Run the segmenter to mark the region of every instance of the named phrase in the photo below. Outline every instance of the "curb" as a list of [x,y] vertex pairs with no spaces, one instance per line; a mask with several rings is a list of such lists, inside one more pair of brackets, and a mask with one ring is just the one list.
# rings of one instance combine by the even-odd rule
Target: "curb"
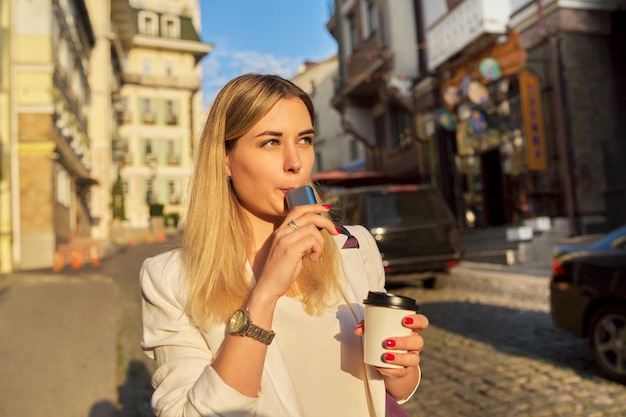
[[533,270],[532,274],[521,271],[513,271],[510,267],[467,262],[462,263],[450,269],[446,285],[451,288],[502,296],[511,297],[521,300],[526,300],[536,302],[548,302],[550,294],[549,287],[549,275],[539,275],[537,270]]

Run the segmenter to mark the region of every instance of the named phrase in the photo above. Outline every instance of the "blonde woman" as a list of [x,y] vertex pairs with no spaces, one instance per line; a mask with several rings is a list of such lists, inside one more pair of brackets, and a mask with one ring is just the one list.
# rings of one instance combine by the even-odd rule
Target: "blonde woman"
[[[412,329],[411,335],[386,340],[386,347],[407,350],[408,354],[387,353],[384,360],[402,367],[393,369],[364,366],[360,336],[364,333],[360,306],[369,291],[384,291],[384,275],[380,254],[370,233],[360,226],[337,228],[328,216],[329,205],[309,204],[287,209],[284,195],[290,190],[310,183],[314,159],[314,107],[308,95],[292,83],[277,76],[248,74],[228,82],[215,99],[198,146],[196,164],[191,183],[181,248],[146,260],[141,272],[144,332],[142,346],[147,355],[157,361],[152,406],[157,416],[248,416],[267,417],[296,416],[384,416],[386,394],[401,402],[411,397],[419,382],[419,353],[424,343],[419,333],[429,325],[424,315],[412,314],[404,318],[404,325]],[[344,247],[348,239],[358,242],[358,247]]]

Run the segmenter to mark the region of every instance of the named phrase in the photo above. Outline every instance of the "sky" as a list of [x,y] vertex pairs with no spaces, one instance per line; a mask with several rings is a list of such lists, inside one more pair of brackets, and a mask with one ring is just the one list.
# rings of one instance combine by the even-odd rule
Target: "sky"
[[201,61],[204,104],[208,107],[219,90],[227,81],[239,75],[250,72],[277,74],[290,79],[297,74],[298,67],[306,61],[321,61],[337,53],[337,43],[325,27],[331,15],[333,0],[200,0],[201,16],[201,27],[200,34],[202,41],[213,44],[213,51]]

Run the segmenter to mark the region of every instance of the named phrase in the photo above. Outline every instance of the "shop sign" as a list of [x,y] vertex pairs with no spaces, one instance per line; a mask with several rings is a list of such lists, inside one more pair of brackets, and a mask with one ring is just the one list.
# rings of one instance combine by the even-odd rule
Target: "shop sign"
[[538,77],[527,71],[522,71],[519,76],[519,85],[524,131],[527,161],[528,169],[532,171],[541,171],[547,169],[547,160],[542,108],[541,103],[541,92]]

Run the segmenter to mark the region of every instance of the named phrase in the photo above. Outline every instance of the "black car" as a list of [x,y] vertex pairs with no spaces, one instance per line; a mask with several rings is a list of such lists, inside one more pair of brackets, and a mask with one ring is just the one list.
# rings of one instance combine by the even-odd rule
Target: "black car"
[[554,248],[550,290],[551,315],[555,325],[577,336],[589,338],[596,362],[602,371],[608,378],[626,384],[626,225],[606,235],[590,235],[568,240]]
[[426,186],[408,185],[380,185],[329,191],[324,194],[324,201],[334,206],[331,213],[338,224],[359,224],[365,226],[370,231],[377,243],[383,258],[386,275],[408,274],[429,272],[419,278],[430,286],[435,286],[435,272],[444,271],[458,263],[461,257],[458,239],[459,234],[456,221],[449,207],[438,190]]

